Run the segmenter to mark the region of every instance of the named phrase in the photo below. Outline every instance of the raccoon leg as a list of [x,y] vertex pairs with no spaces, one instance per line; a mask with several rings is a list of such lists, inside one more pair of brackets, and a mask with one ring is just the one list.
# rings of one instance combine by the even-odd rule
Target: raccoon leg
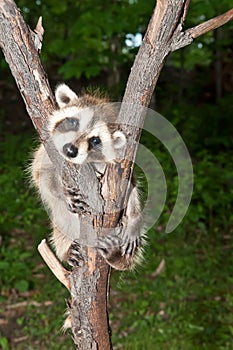
[[[130,254],[124,255],[122,253],[122,239],[117,236],[109,236],[111,235],[105,237],[101,237],[97,240],[97,244],[96,248],[105,259],[110,266],[118,270],[126,270],[131,268],[135,263],[135,254],[137,249],[135,249],[134,254]],[[82,249],[78,241],[76,240],[71,243],[71,244],[68,250],[66,260],[70,266],[74,267],[77,266],[82,266],[87,257],[83,255]]]
[[140,247],[143,239],[142,235],[141,226],[141,209],[138,192],[137,187],[134,187],[130,195],[125,215],[122,220],[123,227],[122,234],[122,254],[126,256],[131,256],[135,254]]
[[72,212],[72,213],[76,213],[78,214],[90,212],[89,207],[86,203],[85,201],[85,197],[81,194],[80,193],[78,188],[74,188],[64,187],[64,192],[66,200],[68,204],[68,210]]
[[104,257],[109,264],[109,265],[118,270],[125,270],[133,268],[137,263],[139,263],[142,257],[142,251],[143,237],[141,231],[141,211],[139,198],[138,191],[136,187],[134,187],[130,195],[128,204],[125,215],[122,221],[123,225],[123,228],[120,236],[110,236],[102,237],[98,239],[98,247],[100,252]]
[[67,253],[72,241],[69,237],[61,232],[56,225],[53,225],[53,231],[51,236],[50,241],[52,245],[55,249],[56,254],[60,261],[66,261],[67,259]]
[[122,257],[121,246],[122,242],[121,237],[117,236],[107,235],[109,236],[99,237],[97,241],[97,248],[99,252],[104,258],[110,266],[116,269],[123,270],[124,268],[117,267],[120,263],[120,261]]
[[69,265],[73,267],[80,266],[80,267],[83,266],[84,261],[88,258],[86,257],[85,257],[79,242],[78,240],[74,240],[70,246],[67,255],[67,261]]
[[125,270],[130,269],[133,264],[133,257],[129,255],[126,258],[126,256],[122,254],[122,240],[120,237],[116,236],[111,236],[109,235],[104,237],[100,237],[97,242],[97,248],[100,253],[105,259],[109,265],[115,269],[120,270]]
[[[96,248],[106,260],[109,264],[111,266],[117,269],[122,270],[126,269],[122,262],[122,268],[118,267],[122,258],[121,246],[122,242],[121,238],[116,236],[107,236],[105,237],[101,237],[97,240],[97,244]],[[71,244],[68,250],[67,254],[67,258],[66,260],[70,266],[74,267],[77,266],[82,266],[84,261],[87,259],[87,256],[84,256],[81,245],[78,240],[74,240]]]
[[[141,211],[137,188],[134,187],[130,195],[125,215],[122,221],[123,227],[120,236],[113,236],[111,235],[103,237],[99,237],[97,240],[96,247],[103,257],[105,258],[109,265],[118,270],[125,270],[133,268],[140,260],[142,251],[141,246],[143,242],[143,238],[141,234],[141,229],[140,225],[141,221]],[[80,252],[80,246],[77,241],[73,241],[68,253],[68,261],[71,266],[78,266],[83,258]],[[79,200],[78,192],[74,189],[70,189],[70,197],[73,203],[77,201],[80,208],[84,202]],[[76,208],[73,207],[73,211],[78,209]]]

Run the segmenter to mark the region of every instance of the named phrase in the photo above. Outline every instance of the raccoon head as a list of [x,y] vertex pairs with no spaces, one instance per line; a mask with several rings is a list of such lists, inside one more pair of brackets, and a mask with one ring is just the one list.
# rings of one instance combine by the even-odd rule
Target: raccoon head
[[65,84],[60,84],[55,92],[56,101],[59,107],[51,116],[49,124],[49,131],[55,145],[58,150],[63,157],[72,162],[78,164],[82,164],[86,162],[112,162],[119,156],[120,152],[126,143],[126,136],[118,129],[117,120],[117,114],[112,107],[110,103],[106,103],[106,101],[90,95],[86,95],[79,97]]

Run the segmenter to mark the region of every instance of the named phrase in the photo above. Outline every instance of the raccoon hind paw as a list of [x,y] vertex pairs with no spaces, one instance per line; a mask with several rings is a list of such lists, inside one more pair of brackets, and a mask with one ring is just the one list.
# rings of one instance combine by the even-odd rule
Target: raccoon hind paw
[[79,266],[83,266],[85,259],[84,255],[83,257],[83,252],[81,251],[81,247],[78,241],[76,240],[74,240],[70,246],[67,255],[67,262],[70,266],[74,267]]

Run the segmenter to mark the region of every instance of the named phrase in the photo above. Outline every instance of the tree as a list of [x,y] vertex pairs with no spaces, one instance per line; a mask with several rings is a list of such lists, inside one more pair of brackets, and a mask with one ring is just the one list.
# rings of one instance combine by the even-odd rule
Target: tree
[[[190,29],[183,31],[183,25],[188,11],[189,1],[158,0],[140,49],[136,58],[129,77],[123,100],[123,108],[120,113],[120,120],[124,126],[124,132],[136,142],[140,136],[140,132],[145,116],[141,108],[148,105],[164,62],[169,53],[190,44],[197,37],[209,31],[218,27],[233,18],[233,9],[219,16]],[[0,44],[26,105],[29,114],[42,140],[51,159],[59,167],[61,163],[58,154],[49,140],[45,122],[56,105],[45,74],[40,64],[38,53],[43,34],[43,30],[40,20],[34,34],[25,24],[20,13],[12,0],[1,0],[0,5],[0,13],[1,25]],[[82,267],[74,268],[71,274],[63,268],[42,243],[40,248],[44,258],[51,266],[57,277],[70,289],[72,298],[71,305],[72,327],[75,343],[78,349],[107,349],[111,347],[109,339],[106,298],[109,274],[109,269],[106,263],[96,251],[88,247],[82,247],[84,262]],[[114,205],[121,207],[122,201],[126,203],[129,190],[128,185],[132,172],[137,149],[134,145],[128,145],[124,159],[121,163],[109,164],[100,187],[91,167],[87,165],[77,169],[67,163],[64,172],[64,180],[69,186],[78,182],[81,193],[87,193],[87,187],[90,180],[92,184],[92,191],[87,198],[87,202],[101,213],[97,218],[94,213],[83,218],[81,225],[82,231],[96,230],[98,235],[113,231],[120,219],[120,212],[114,211]],[[78,180],[85,174],[85,181]],[[114,191],[109,191],[112,186],[114,184]],[[136,128],[128,127],[134,123]],[[96,208],[98,202],[99,208]]]

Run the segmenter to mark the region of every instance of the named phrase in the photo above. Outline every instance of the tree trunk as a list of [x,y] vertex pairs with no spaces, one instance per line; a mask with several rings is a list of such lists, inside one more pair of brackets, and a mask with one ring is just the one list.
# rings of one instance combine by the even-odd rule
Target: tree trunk
[[[198,36],[220,25],[225,23],[233,17],[233,9],[221,16],[183,32],[182,26],[188,10],[189,1],[182,0],[157,0],[156,6],[140,49],[136,58],[130,74],[124,96],[120,117],[124,132],[135,142],[128,145],[123,162],[108,165],[107,169],[101,184],[99,182],[90,166],[77,167],[66,164],[63,174],[64,180],[69,187],[77,183],[81,192],[87,196],[86,202],[94,209],[81,218],[81,231],[84,238],[86,234],[101,235],[112,234],[120,219],[120,211],[115,208],[122,208],[122,201],[126,205],[129,192],[129,185],[133,170],[133,165],[141,130],[145,116],[142,106],[148,106],[150,100],[165,59],[170,52],[190,44]],[[28,112],[45,146],[49,156],[60,172],[62,163],[58,153],[50,140],[46,127],[46,121],[55,107],[54,99],[46,75],[41,66],[38,53],[40,36],[29,29],[24,22],[22,17],[13,0],[0,0],[0,44],[25,103]],[[69,281],[65,284],[70,290],[72,299],[71,304],[72,329],[74,339],[77,349],[87,350],[92,349],[111,349],[107,310],[107,296],[109,277],[109,268],[107,264],[97,253],[94,249],[87,247],[82,247],[82,252],[84,259],[83,265],[73,269],[71,274],[62,270],[60,271]]]

